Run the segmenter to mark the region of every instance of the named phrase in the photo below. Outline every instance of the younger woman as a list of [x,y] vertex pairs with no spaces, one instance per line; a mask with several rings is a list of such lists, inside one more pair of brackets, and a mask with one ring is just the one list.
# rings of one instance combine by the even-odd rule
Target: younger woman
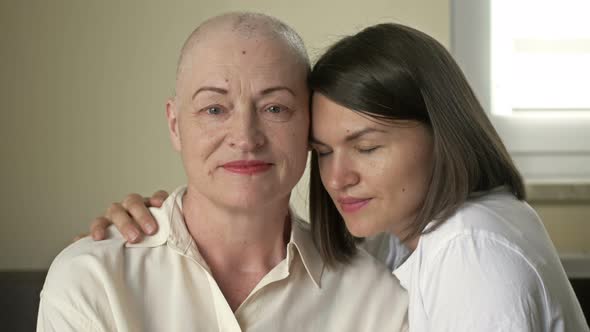
[[411,28],[394,24],[381,24],[366,29],[333,45],[316,63],[310,76],[310,86],[313,91],[311,144],[316,152],[312,155],[310,191],[310,219],[320,250],[329,261],[345,261],[356,252],[355,238],[387,232],[393,234],[389,264],[410,295],[409,322],[411,331],[588,331],[588,326],[555,250],[537,214],[525,201],[524,184],[508,153],[458,66],[443,46],[427,35]]

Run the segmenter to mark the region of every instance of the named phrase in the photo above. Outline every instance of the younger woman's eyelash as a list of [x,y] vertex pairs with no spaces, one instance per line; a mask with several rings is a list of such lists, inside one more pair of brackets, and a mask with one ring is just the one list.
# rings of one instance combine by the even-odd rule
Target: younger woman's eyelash
[[331,153],[332,152],[320,152],[318,149],[314,148],[312,149],[317,153],[318,157],[323,157]]
[[379,148],[379,146],[374,146],[376,147],[366,148],[358,148],[358,151],[361,153],[367,153],[367,154],[372,152]]

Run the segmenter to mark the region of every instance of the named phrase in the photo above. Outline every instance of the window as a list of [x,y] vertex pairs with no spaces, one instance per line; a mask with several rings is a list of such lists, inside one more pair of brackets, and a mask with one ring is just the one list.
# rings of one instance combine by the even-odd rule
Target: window
[[536,0],[491,1],[451,0],[452,53],[458,61],[496,128],[502,137],[516,163],[528,182],[560,181],[590,181],[590,21],[586,18],[590,10],[590,0],[564,0],[558,1]]

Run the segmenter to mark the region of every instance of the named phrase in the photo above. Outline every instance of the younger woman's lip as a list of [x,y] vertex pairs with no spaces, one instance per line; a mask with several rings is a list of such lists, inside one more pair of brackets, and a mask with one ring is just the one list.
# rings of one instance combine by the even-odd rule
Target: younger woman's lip
[[338,201],[343,212],[348,213],[356,212],[364,207],[370,202],[371,198],[364,199],[352,198],[342,198],[344,199],[339,199]]

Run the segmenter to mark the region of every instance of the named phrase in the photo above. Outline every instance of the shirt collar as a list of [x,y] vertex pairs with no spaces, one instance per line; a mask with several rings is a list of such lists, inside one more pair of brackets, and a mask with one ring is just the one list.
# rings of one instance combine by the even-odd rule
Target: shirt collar
[[402,287],[407,290],[409,289],[411,276],[412,257],[410,256],[404,263],[395,270],[394,269],[393,273],[399,280]]
[[318,288],[321,288],[321,279],[325,265],[313,240],[310,231],[310,225],[301,219],[294,213],[293,209],[290,209],[291,225],[291,236],[290,241],[287,246],[287,259],[290,267],[292,258],[296,249],[308,274]]
[[[158,232],[153,235],[146,235],[141,243],[126,243],[126,247],[155,247],[163,245],[167,243],[183,254],[192,248],[197,251],[196,254],[202,260],[195,246],[191,246],[194,240],[188,231],[185,224],[182,212],[182,198],[186,190],[186,186],[182,186],[174,191],[164,202],[160,208],[148,208],[158,224]],[[321,288],[321,279],[324,269],[324,263],[312,239],[308,223],[299,218],[291,207],[289,213],[291,224],[291,231],[290,240],[287,246],[287,265],[290,269],[293,260],[298,253],[308,274],[317,287]]]

